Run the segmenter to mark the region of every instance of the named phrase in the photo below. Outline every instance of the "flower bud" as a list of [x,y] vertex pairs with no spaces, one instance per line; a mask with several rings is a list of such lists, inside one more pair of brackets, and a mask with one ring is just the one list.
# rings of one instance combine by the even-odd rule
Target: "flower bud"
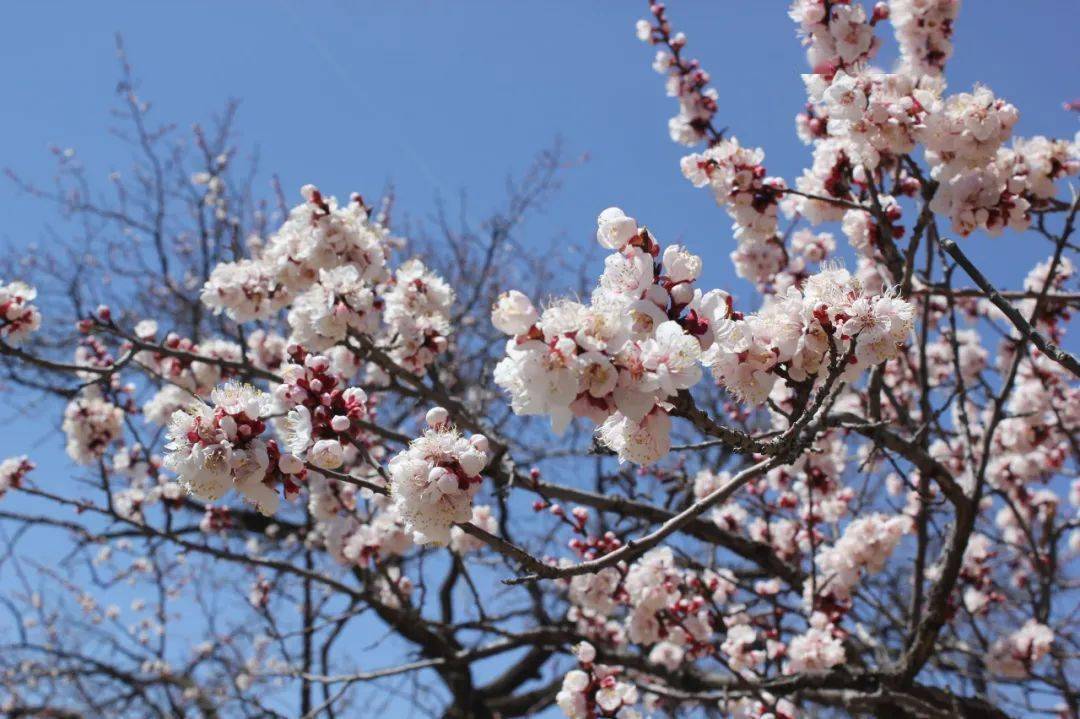
[[439,407],[434,407],[427,412],[425,419],[428,426],[434,429],[445,425],[449,419],[449,413],[445,408]]
[[278,468],[282,473],[291,475],[298,474],[303,470],[303,464],[301,460],[294,455],[290,454],[282,454],[278,463]]
[[338,440],[320,440],[309,450],[308,457],[311,462],[317,466],[324,469],[335,469],[341,466],[344,460],[344,451],[342,446]]

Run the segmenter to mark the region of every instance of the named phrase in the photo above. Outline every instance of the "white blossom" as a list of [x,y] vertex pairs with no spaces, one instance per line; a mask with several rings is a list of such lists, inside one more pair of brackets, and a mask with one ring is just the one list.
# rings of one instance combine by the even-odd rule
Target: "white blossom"
[[453,425],[442,423],[429,426],[422,436],[412,441],[408,448],[390,460],[388,467],[391,478],[390,490],[396,506],[408,529],[413,532],[418,543],[447,544],[451,538],[451,528],[456,523],[468,522],[472,517],[472,498],[481,483],[479,475],[488,461],[487,440],[479,434],[465,439]]

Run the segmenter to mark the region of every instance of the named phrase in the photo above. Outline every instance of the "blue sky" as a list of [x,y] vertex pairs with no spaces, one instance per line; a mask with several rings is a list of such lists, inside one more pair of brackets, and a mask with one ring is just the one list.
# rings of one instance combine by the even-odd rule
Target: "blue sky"
[[[24,3],[7,5],[0,31],[0,164],[42,181],[50,176],[49,146],[74,147],[97,181],[128,164],[108,132],[116,72],[112,35],[123,33],[145,97],[155,101],[157,116],[186,127],[218,110],[227,97],[240,98],[241,147],[258,148],[265,173],[256,189],[268,189],[269,172],[278,173],[288,193],[311,181],[331,193],[377,195],[390,180],[397,188],[399,208],[418,217],[431,213],[437,193],[451,199],[467,189],[474,220],[503,198],[505,178],[560,135],[569,156],[588,159],[566,173],[564,191],[527,228],[526,241],[590,243],[598,211],[618,204],[667,242],[682,241],[707,258],[706,285],[729,287],[746,298],[750,288],[735,280],[727,255],[733,247],[727,214],[682,179],[677,164],[683,150],[668,140],[665,123],[675,108],[650,66],[653,51],[635,40],[632,24],[646,10],[646,2],[539,3],[475,2],[236,2],[132,3]],[[719,121],[744,143],[765,147],[769,172],[794,180],[810,157],[793,132],[793,117],[802,105],[805,62],[781,0],[729,0],[722,2],[670,2],[670,18],[689,35],[689,52],[711,71],[720,95]],[[1078,118],[1062,110],[1061,102],[1080,95],[1080,55],[1075,50],[1076,4],[1071,0],[967,0],[961,12],[948,77],[952,91],[966,90],[979,79],[1022,110],[1018,134],[1074,135]],[[1045,255],[1047,245],[1032,238],[1005,237],[966,245],[1000,286],[1018,287],[1025,269]],[[10,184],[0,182],[0,244],[17,247],[42,240],[44,223],[55,220],[48,206],[21,197]],[[32,425],[11,423],[0,436],[0,457],[27,451],[28,445],[59,446],[39,420]],[[43,471],[65,467],[42,456]]]
[[[570,3],[434,2],[127,3],[27,4],[9,7],[0,34],[0,55],[9,69],[0,79],[0,164],[47,180],[49,144],[74,147],[99,178],[125,165],[107,131],[116,73],[112,33],[123,32],[145,96],[155,102],[159,115],[184,127],[213,113],[228,96],[242,100],[239,119],[243,145],[258,147],[265,171],[279,173],[288,192],[310,181],[335,194],[377,194],[389,179],[398,187],[399,207],[419,216],[430,212],[436,192],[451,197],[466,187],[476,215],[501,198],[504,178],[559,134],[570,155],[588,155],[588,162],[566,174],[566,191],[531,228],[538,242],[566,233],[567,242],[587,242],[598,210],[617,203],[668,241],[679,239],[706,255],[714,282],[731,283],[729,221],[704,192],[694,191],[678,174],[680,148],[667,141],[666,122],[674,108],[649,66],[652,52],[633,36],[633,21],[645,11],[645,2]],[[690,37],[690,50],[712,73],[720,94],[719,121],[746,143],[765,147],[769,172],[793,179],[810,157],[793,133],[792,118],[802,104],[803,57],[781,0],[673,3],[671,19]],[[1020,134],[1073,135],[1077,117],[1061,110],[1061,101],[1080,95],[1080,55],[1074,49],[1075,4],[1066,0],[1035,0],[1021,12],[1011,0],[968,0],[961,13],[948,80],[955,91],[981,80],[1021,108]],[[38,239],[47,208],[21,200],[9,185],[0,184],[4,243]]]

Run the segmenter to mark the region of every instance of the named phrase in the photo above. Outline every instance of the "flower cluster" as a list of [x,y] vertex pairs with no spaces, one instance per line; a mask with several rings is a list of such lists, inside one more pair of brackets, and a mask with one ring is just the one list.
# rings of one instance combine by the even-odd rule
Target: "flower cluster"
[[220,263],[215,267],[202,291],[201,298],[204,304],[218,312],[224,312],[235,321],[244,322],[267,318],[288,304],[291,294],[285,286],[280,284],[273,267],[258,260],[244,259],[230,263]]
[[740,719],[796,719],[799,715],[795,704],[790,700],[782,697],[778,697],[766,691],[757,693],[762,698],[752,697],[746,697],[738,699],[729,699],[721,700],[719,704],[722,711],[727,712],[727,716],[736,717]]
[[229,509],[225,507],[218,507],[207,503],[203,516],[200,521],[199,530],[205,534],[224,533],[233,528],[233,522],[231,513]]
[[812,225],[841,220],[845,211],[844,203],[852,203],[858,199],[855,193],[858,185],[866,182],[865,171],[854,163],[852,148],[845,142],[834,137],[826,137],[814,143],[811,167],[804,170],[795,183],[798,194],[792,194],[785,198],[784,209],[786,213],[803,217]]
[[854,164],[869,169],[877,168],[885,158],[893,158],[913,151],[928,107],[937,100],[940,83],[927,80],[922,81],[905,74],[887,74],[865,71],[852,75],[840,70],[830,81],[820,75],[804,75],[810,102],[824,109],[822,113],[827,119],[827,134],[844,142],[844,148]]
[[321,351],[342,342],[350,331],[372,335],[378,328],[382,303],[377,299],[370,283],[365,281],[354,265],[344,265],[339,267],[319,270],[319,281],[297,297],[288,313],[288,323],[292,330],[290,341],[305,346],[314,351]]
[[355,495],[349,490],[350,485],[312,473],[309,477],[310,498],[309,505],[318,521],[317,528],[323,537],[328,553],[339,562],[346,565],[363,565],[389,557],[402,555],[414,546],[412,533],[408,531],[393,501],[383,495],[374,495],[368,498],[370,514],[366,517],[359,513]]
[[[851,245],[859,255],[860,262],[868,262],[870,267],[877,267],[880,259],[879,248],[883,232],[887,238],[895,238],[903,233],[904,229],[898,222],[902,216],[902,210],[896,199],[888,195],[879,195],[880,214],[865,210],[851,209],[844,213],[842,223],[842,230]],[[881,219],[882,215],[889,227],[882,227]],[[890,227],[892,231],[891,235],[887,232]]]
[[726,633],[720,647],[721,652],[726,656],[728,664],[734,672],[745,672],[763,663],[767,657],[767,651],[761,647],[762,643],[758,632],[749,622],[746,614],[740,614],[729,618],[726,622]]
[[447,544],[451,539],[451,529],[454,524],[468,522],[472,517],[472,500],[482,481],[479,475],[489,460],[487,439],[480,434],[465,438],[449,421],[449,412],[437,406],[426,414],[428,429],[388,463],[391,495],[398,512],[417,543]]
[[286,351],[290,361],[281,369],[282,383],[274,389],[274,398],[277,409],[288,413],[281,428],[283,447],[297,457],[324,469],[337,469],[345,461],[347,445],[363,440],[361,423],[369,416],[368,397],[361,388],[343,386],[342,378],[333,372],[331,360],[325,356],[309,354],[300,346],[290,345]]
[[266,426],[264,421],[270,410],[269,397],[251,386],[231,383],[215,389],[211,394],[212,408],[199,401],[173,413],[168,430],[169,442],[163,465],[178,475],[179,482],[187,492],[201,499],[214,501],[222,497],[230,487],[234,488],[263,513],[271,516],[281,503],[276,483],[277,470],[286,475],[297,474],[303,469],[301,463],[290,455],[281,455],[274,441],[261,438]]
[[961,93],[937,100],[928,107],[918,138],[926,148],[927,161],[933,166],[932,175],[939,185],[930,206],[933,211],[951,218],[954,231],[965,236],[977,229],[984,229],[995,235],[1006,227],[1019,230],[1026,229],[1030,219],[1028,215],[1029,203],[1021,196],[1026,184],[1022,177],[1015,177],[1008,155],[999,153],[1019,117],[1017,108],[996,97],[988,87],[977,86],[972,93]]
[[[207,339],[198,343],[171,331],[160,343],[161,350],[143,350],[138,353],[137,360],[163,382],[161,388],[141,407],[146,420],[163,426],[168,423],[174,412],[188,405],[195,398],[208,399],[213,389],[222,382],[231,378],[234,373],[213,359],[239,363],[243,358],[243,349],[234,343],[220,339]],[[157,326],[152,322],[139,322],[135,332],[138,340],[156,343]],[[193,360],[193,354],[211,361]]]
[[1018,372],[1016,393],[1011,396],[1006,406],[1010,416],[1003,420],[995,439],[992,455],[986,470],[987,478],[993,486],[1014,495],[1020,507],[1027,507],[1035,498],[1031,493],[1030,485],[1046,480],[1063,467],[1070,454],[1069,435],[1062,428],[1074,426],[1080,421],[1080,388],[1070,383],[1057,366],[1042,358],[1036,365],[1027,365]]
[[987,657],[987,667],[992,673],[1009,678],[1023,678],[1029,676],[1034,665],[1049,652],[1055,637],[1052,629],[1032,619],[1027,621],[1019,630],[994,642]]
[[974,381],[978,374],[986,368],[988,363],[988,352],[982,344],[979,334],[973,330],[958,330],[954,336],[950,333],[944,333],[938,338],[927,345],[926,352],[929,380],[932,386],[945,385],[956,373],[956,366],[960,368],[961,377],[968,382]]
[[869,18],[861,5],[852,3],[848,0],[796,0],[791,4],[789,15],[799,26],[799,32],[807,49],[807,59],[814,73],[830,77],[840,70],[861,68],[877,51],[881,41],[874,35],[873,24],[887,15],[887,10],[880,5]]
[[961,5],[960,0],[889,0],[889,16],[902,57],[902,72],[915,77],[923,75],[941,75],[953,49],[952,43],[953,25]]
[[100,391],[94,386],[84,391],[67,405],[62,424],[62,429],[67,439],[66,449],[69,457],[78,464],[91,464],[103,456],[110,446],[121,439],[123,430],[124,410],[103,397]]
[[25,476],[36,468],[35,463],[25,456],[18,456],[5,459],[0,464],[0,498],[9,490],[19,488]]
[[339,207],[335,197],[325,198],[315,186],[307,185],[300,191],[306,201],[292,209],[287,220],[265,245],[256,259],[218,264],[202,291],[202,301],[217,312],[224,312],[237,321],[267,318],[289,304],[293,295],[306,291],[320,280],[320,271],[348,265],[354,267],[362,279],[373,283],[386,279],[389,236],[385,228],[371,221],[358,195],[343,207]]
[[[317,472],[310,472],[307,479],[309,495],[308,506],[315,523],[315,531],[321,538],[329,554],[339,562],[346,565],[362,565],[388,557],[400,556],[413,547],[412,533],[407,529],[391,497],[365,489],[358,491],[356,485],[323,476]],[[383,480],[373,473],[366,480],[376,485]],[[365,499],[368,511],[363,513],[361,498]]]
[[622,669],[595,663],[597,650],[587,642],[583,642],[574,648],[581,668],[569,671],[565,676],[561,688],[556,697],[556,703],[566,716],[572,719],[640,719],[642,715],[634,706],[638,701],[638,691],[634,685],[620,679]]
[[[717,330],[717,342],[702,355],[702,362],[710,368],[715,378],[738,398],[751,404],[763,404],[779,376],[775,370],[782,364],[788,376],[797,382],[816,375],[839,355],[847,355],[844,375],[852,379],[866,368],[897,356],[913,327],[914,309],[911,304],[890,294],[870,295],[864,292],[859,280],[843,269],[831,268],[809,277],[800,290],[791,286],[786,292],[767,299],[763,308],[756,313],[727,321],[722,334]],[[848,350],[848,343],[854,343],[854,350]]]
[[785,673],[792,674],[809,671],[824,671],[844,662],[845,654],[842,641],[843,635],[829,621],[828,617],[819,611],[811,615],[810,626],[806,632],[791,639],[786,649],[787,661],[784,668]]
[[276,372],[286,360],[288,344],[286,338],[275,332],[262,329],[256,329],[249,334],[247,340],[247,359],[255,368]]
[[1056,181],[1080,173],[1080,143],[1050,139],[1043,136],[1035,136],[1031,138],[1015,138],[1010,149],[999,151],[996,162],[1014,182],[1022,178],[1024,184],[1023,197],[1034,208],[1042,208],[1057,194]]
[[14,346],[21,344],[28,336],[39,328],[41,323],[41,315],[37,307],[31,303],[36,297],[36,289],[22,282],[16,281],[7,283],[0,282],[0,340]]
[[962,596],[964,607],[975,616],[987,613],[992,603],[1004,598],[994,589],[993,568],[993,560],[997,554],[992,540],[984,534],[975,532],[969,539],[963,555],[959,579],[965,588]]
[[631,641],[642,644],[653,644],[661,641],[674,646],[674,666],[680,664],[684,655],[698,653],[706,647],[713,633],[710,608],[717,598],[725,598],[730,585],[718,575],[711,572],[700,575],[677,568],[671,548],[663,547],[649,551],[629,568],[624,579],[629,612],[626,620],[627,634]]
[[1010,174],[1011,166],[995,162],[985,166],[968,169],[943,177],[931,204],[931,209],[950,218],[953,231],[965,237],[977,229],[984,229],[991,235],[999,235],[1004,229],[1025,230],[1030,223],[1029,203],[1022,195],[1024,184],[1021,178]]
[[[144,472],[140,472],[131,477],[132,485],[125,489],[117,491],[113,497],[114,508],[117,514],[131,521],[139,523],[145,522],[143,510],[163,502],[175,508],[183,498],[184,490],[180,484],[163,476],[154,475]],[[119,473],[124,471],[122,463],[131,460],[131,454],[144,451],[137,445],[130,448],[125,448],[114,457],[114,467]],[[129,466],[128,472],[133,468]]]
[[411,259],[402,264],[395,272],[389,287],[385,293],[387,333],[390,339],[389,356],[397,363],[417,374],[447,348],[450,331],[450,310],[454,300],[454,292],[444,281],[417,259]]
[[[562,299],[540,313],[518,292],[503,295],[493,309],[493,323],[512,337],[494,375],[497,383],[509,393],[516,414],[547,414],[557,432],[574,416],[585,416],[599,424],[598,439],[622,459],[648,465],[668,453],[671,421],[666,406],[679,391],[692,387],[701,377],[698,361],[711,369],[715,378],[740,400],[762,405],[782,372],[796,382],[820,375],[823,368],[833,366],[850,380],[866,368],[897,356],[913,327],[913,306],[889,293],[865,293],[858,278],[839,268],[829,268],[769,298],[759,312],[746,316],[733,311],[728,294],[718,290],[703,294],[693,286],[701,270],[700,259],[675,245],[662,252],[650,233],[615,207],[599,216],[598,240],[612,251],[589,306]],[[807,250],[813,257],[823,254],[823,248],[807,242]]]
[[[650,660],[674,671],[687,662],[714,651],[717,631],[723,624],[724,618],[717,610],[729,602],[736,590],[736,579],[729,570],[697,570],[679,567],[670,547],[659,547],[649,551],[629,566],[623,564],[607,567],[594,574],[576,575],[565,584],[572,607],[571,616],[585,635],[618,643],[632,642],[649,647]],[[621,544],[610,534],[571,541],[571,547],[584,559],[591,559],[618,548]],[[759,660],[746,654],[750,649],[734,641],[722,650],[735,662],[740,658],[753,665]],[[745,622],[745,616],[732,619],[731,627]],[[625,608],[625,618],[616,621],[616,611]],[[736,637],[743,630],[735,629]]]
[[538,314],[520,293],[503,296],[492,311],[495,324],[513,332],[506,346],[507,357],[495,368],[495,382],[510,394],[513,410],[519,415],[548,414],[556,431],[560,433],[573,416],[588,417],[600,426],[598,439],[623,459],[646,465],[667,453],[670,442],[670,419],[664,404],[678,392],[693,386],[701,378],[700,355],[713,341],[713,317],[725,317],[728,309],[726,293],[715,291],[703,296],[693,285],[701,270],[701,260],[676,244],[663,251],[650,234],[616,207],[599,215],[597,241],[613,252],[606,258],[604,271],[588,305],[560,299]]
[[712,128],[712,120],[717,111],[718,94],[714,88],[709,88],[710,76],[695,59],[686,60],[680,55],[687,41],[682,32],[673,36],[666,15],[666,7],[661,3],[652,3],[651,8],[656,23],[643,19],[637,22],[637,36],[643,42],[666,45],[666,49],[658,50],[653,65],[657,73],[667,76],[667,95],[678,99],[680,112],[669,120],[669,134],[674,142],[690,146],[706,140],[714,141],[720,136]]
[[359,195],[343,206],[308,184],[301,191],[306,201],[293,209],[283,226],[261,247],[253,247],[256,257],[217,265],[202,291],[202,303],[240,322],[269,318],[288,307],[287,320],[292,332],[290,341],[318,352],[342,343],[350,333],[380,337],[392,358],[411,371],[419,372],[448,346],[450,310],[454,297],[452,290],[418,260],[408,260],[391,274],[388,259],[395,242],[385,227],[370,216]]
[[383,605],[393,608],[400,608],[410,603],[410,598],[414,589],[414,584],[408,576],[403,575],[400,567],[390,566],[385,573],[378,575],[375,581],[375,586],[379,596],[379,600]]
[[[742,252],[753,251],[742,247],[753,248],[774,240],[777,230],[779,199],[786,187],[782,179],[766,176],[762,149],[741,147],[736,137],[723,140],[699,154],[692,154],[682,158],[681,166],[684,176],[696,187],[710,186],[719,205],[724,206],[732,218],[735,238],[740,242]],[[746,277],[755,282],[761,280],[760,276],[752,275]]]
[[882,570],[904,534],[909,533],[913,527],[911,518],[905,515],[890,516],[877,513],[855,519],[849,524],[840,538],[830,547],[822,549],[815,559],[824,577],[823,594],[839,599],[848,599],[851,591],[858,583],[863,572],[876,573]]

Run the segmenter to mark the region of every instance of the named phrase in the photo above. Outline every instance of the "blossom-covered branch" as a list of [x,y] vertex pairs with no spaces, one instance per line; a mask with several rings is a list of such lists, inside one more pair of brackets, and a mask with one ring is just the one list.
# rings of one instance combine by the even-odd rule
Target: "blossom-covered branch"
[[[11,258],[0,271],[0,366],[29,422],[62,448],[74,471],[57,473],[47,450],[22,446],[0,464],[3,602],[13,621],[0,663],[0,710],[16,716],[342,716],[377,711],[374,698],[405,696],[419,712],[450,718],[534,716],[549,709],[577,719],[712,715],[750,719],[844,716],[1080,718],[1076,621],[1080,546],[1080,368],[1066,337],[1078,298],[1073,240],[1080,155],[1076,139],[1014,136],[1020,110],[984,85],[953,89],[946,82],[960,0],[794,0],[787,11],[809,62],[793,130],[809,150],[806,169],[793,179],[770,175],[751,128],[724,128],[723,91],[740,73],[707,73],[665,5],[654,2],[636,26],[679,109],[666,128],[685,156],[673,159],[692,188],[707,188],[731,227],[734,280],[706,261],[711,226],[673,244],[629,207],[597,207],[596,242],[581,255],[515,240],[525,221],[558,187],[559,149],[544,151],[485,223],[454,225],[445,211],[399,235],[395,196],[333,195],[313,185],[260,202],[232,139],[233,104],[214,127],[195,126],[188,145],[173,144],[173,125],[154,122],[121,49],[120,116],[128,121],[134,168],[110,177],[113,196],[90,192],[92,175],[73,151],[58,150],[55,191],[11,173],[19,189],[77,219],[80,250],[102,258],[98,273],[50,255]],[[1044,262],[979,269],[990,242],[1049,248]],[[874,66],[892,40],[899,60],[889,69]],[[39,536],[65,555],[41,561]]]

